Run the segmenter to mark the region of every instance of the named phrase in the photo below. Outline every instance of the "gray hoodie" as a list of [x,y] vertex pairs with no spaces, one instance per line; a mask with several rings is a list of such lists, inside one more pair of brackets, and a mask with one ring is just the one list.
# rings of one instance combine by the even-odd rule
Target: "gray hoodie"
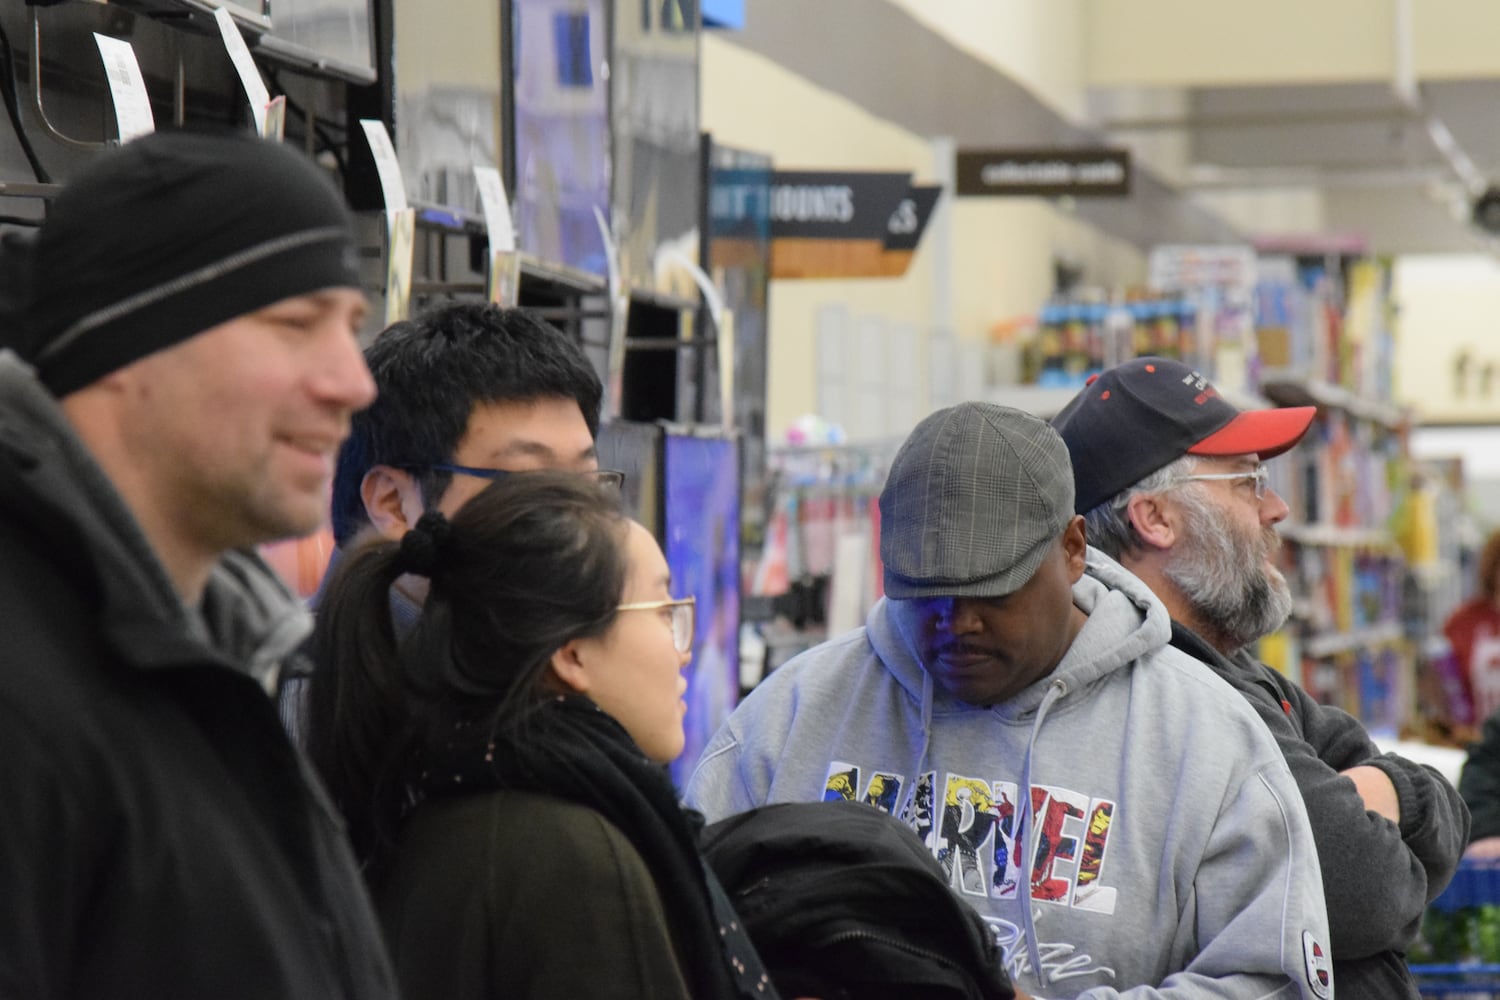
[[[984,708],[960,703],[936,689],[917,659],[915,607],[909,602],[881,600],[862,628],[810,650],[778,669],[750,695],[709,743],[687,787],[687,801],[711,821],[769,802],[851,798],[894,812],[911,824],[950,874],[951,884],[993,927],[1018,987],[1038,997],[1328,998],[1332,990],[1320,872],[1303,804],[1274,740],[1238,694],[1169,643],[1167,610],[1136,578],[1091,548],[1087,573],[1074,588],[1074,601],[1089,619],[1054,672],[1001,705]],[[1031,824],[1016,805],[1031,799]]]

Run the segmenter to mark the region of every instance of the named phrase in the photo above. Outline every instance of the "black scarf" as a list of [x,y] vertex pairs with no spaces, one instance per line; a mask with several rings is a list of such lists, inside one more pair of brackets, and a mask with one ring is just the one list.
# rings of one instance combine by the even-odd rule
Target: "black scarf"
[[702,818],[682,810],[666,770],[648,760],[619,723],[586,698],[570,695],[545,701],[515,732],[495,734],[481,721],[460,721],[452,727],[451,738],[431,750],[422,763],[421,791],[427,797],[498,788],[538,792],[591,808],[616,826],[639,852],[656,883],[691,995],[705,1000],[740,997],[728,965],[740,959],[725,951],[696,841]]

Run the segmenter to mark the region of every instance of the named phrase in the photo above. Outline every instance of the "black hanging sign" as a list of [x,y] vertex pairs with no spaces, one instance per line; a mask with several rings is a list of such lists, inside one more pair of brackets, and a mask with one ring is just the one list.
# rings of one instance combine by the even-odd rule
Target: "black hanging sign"
[[772,174],[770,197],[771,231],[773,238],[831,239],[836,240],[885,240],[889,218],[910,189],[911,173],[893,173],[846,171],[777,171]]
[[943,190],[941,186],[911,186],[897,205],[888,221],[884,244],[886,251],[914,251],[917,247]]
[[1112,148],[1074,149],[965,150],[956,153],[956,194],[964,196],[1118,197],[1130,195],[1131,164],[1129,150]]

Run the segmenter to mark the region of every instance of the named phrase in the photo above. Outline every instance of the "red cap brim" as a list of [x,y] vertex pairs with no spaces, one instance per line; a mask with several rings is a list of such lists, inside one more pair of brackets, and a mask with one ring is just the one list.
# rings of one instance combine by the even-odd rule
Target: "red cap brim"
[[1243,411],[1222,428],[1190,447],[1188,453],[1198,455],[1221,456],[1256,454],[1263,460],[1277,456],[1294,446],[1306,432],[1317,412],[1317,407],[1286,407]]

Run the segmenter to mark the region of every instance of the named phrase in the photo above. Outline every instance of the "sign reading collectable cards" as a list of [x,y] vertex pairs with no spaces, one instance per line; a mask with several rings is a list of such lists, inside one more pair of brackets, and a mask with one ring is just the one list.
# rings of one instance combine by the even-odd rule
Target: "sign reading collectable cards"
[[1130,195],[1132,174],[1130,152],[1123,148],[1072,148],[1068,149],[1015,149],[961,150],[956,154],[955,171],[956,193],[961,196],[1086,197],[1124,197]]

